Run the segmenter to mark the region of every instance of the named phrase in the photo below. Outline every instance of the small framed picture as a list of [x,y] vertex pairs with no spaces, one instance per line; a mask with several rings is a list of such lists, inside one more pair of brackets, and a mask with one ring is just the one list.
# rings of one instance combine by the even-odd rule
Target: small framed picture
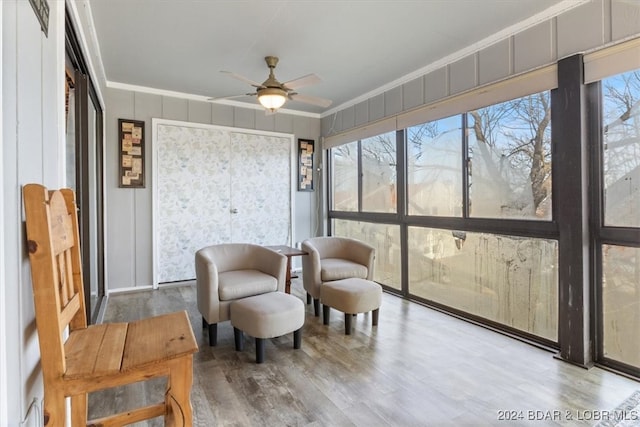
[[298,191],[314,191],[314,141],[306,139],[298,139]]
[[119,151],[119,187],[124,188],[145,188],[144,175],[144,121],[131,120],[125,119],[118,119]]

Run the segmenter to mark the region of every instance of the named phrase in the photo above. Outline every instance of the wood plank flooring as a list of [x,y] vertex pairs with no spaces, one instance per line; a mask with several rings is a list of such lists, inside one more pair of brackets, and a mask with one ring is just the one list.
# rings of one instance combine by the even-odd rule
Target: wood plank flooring
[[[104,321],[127,321],[187,308],[200,349],[194,356],[194,379],[192,399],[195,426],[491,426],[495,425],[590,426],[597,424],[598,411],[610,411],[640,387],[640,383],[598,368],[586,370],[553,358],[552,353],[388,294],[383,295],[379,326],[371,328],[371,314],[359,315],[354,321],[355,330],[351,336],[344,336],[344,317],[332,309],[330,326],[323,326],[321,317],[314,317],[312,305],[307,306],[301,349],[293,350],[293,333],[267,341],[265,363],[256,365],[254,339],[245,336],[245,351],[234,351],[233,329],[228,321],[218,326],[218,346],[210,348],[197,311],[195,285],[188,285],[151,291],[110,296]],[[91,418],[136,405],[163,399],[164,382],[154,381],[96,393],[88,399]],[[301,281],[297,278],[292,285],[292,293],[305,301]],[[161,419],[138,425],[161,426]]]

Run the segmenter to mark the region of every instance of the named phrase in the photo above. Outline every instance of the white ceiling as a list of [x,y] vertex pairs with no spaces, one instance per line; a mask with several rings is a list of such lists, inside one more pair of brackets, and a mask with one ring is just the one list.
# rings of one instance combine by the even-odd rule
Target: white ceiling
[[[284,108],[324,115],[376,93],[412,79],[434,67],[478,49],[584,2],[586,0],[342,0],[270,0],[87,0],[93,18],[103,66],[109,86],[161,92],[170,91],[203,98],[243,94],[252,91],[250,86],[218,71],[229,70],[258,82],[264,81],[269,73],[263,58],[267,55],[279,56],[280,62],[276,69],[276,77],[283,82],[314,72],[321,77],[322,83],[300,89],[298,93],[331,99],[334,103],[326,109],[293,101],[287,103]],[[233,100],[256,106],[256,98],[246,96]]]

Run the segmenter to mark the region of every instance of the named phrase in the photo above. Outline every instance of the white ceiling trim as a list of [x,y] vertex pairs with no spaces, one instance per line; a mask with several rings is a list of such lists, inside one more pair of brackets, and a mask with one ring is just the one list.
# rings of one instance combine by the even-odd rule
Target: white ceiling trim
[[[107,81],[106,86],[110,88],[151,94],[191,100],[203,102],[219,104],[248,109],[252,109],[265,111],[264,107],[256,103],[250,103],[226,99],[212,100],[207,96],[198,95],[149,87],[128,84],[119,82]],[[321,119],[321,114],[288,109],[284,108],[280,108],[277,112],[293,115]]]
[[492,45],[515,34],[561,14],[569,10],[590,2],[592,0],[563,0],[563,1],[537,14],[530,17],[525,20],[510,26],[482,40],[415,71],[395,80],[376,89],[344,103],[322,113],[321,118],[329,116],[342,110],[379,95],[391,89],[395,88],[418,78]]

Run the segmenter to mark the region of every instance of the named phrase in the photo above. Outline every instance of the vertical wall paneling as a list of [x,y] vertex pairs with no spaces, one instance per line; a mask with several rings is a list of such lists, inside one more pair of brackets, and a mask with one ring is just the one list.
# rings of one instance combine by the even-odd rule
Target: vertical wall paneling
[[448,67],[444,67],[425,75],[424,91],[424,96],[425,104],[447,97],[449,95]]
[[351,107],[345,109],[342,113],[342,131],[347,130],[353,128],[355,125],[355,106],[351,106]]
[[276,114],[274,117],[275,123],[275,127],[274,131],[277,132],[293,134],[294,133],[294,123],[293,116],[284,114]]
[[[236,127],[248,129],[255,129],[256,125],[256,114],[258,110],[252,109],[247,109],[234,107],[234,121],[233,126]],[[261,111],[261,115],[265,113]]]
[[[35,326],[30,270],[24,245],[21,187],[28,182],[41,182],[49,186],[59,186],[64,175],[61,151],[64,110],[63,106],[64,40],[64,2],[50,2],[49,37],[45,37],[29,2],[7,0],[0,3],[1,35],[2,42],[1,97],[2,105],[0,123],[2,138],[0,157],[0,308],[0,335],[4,341],[0,353],[0,425],[18,426],[27,413],[28,406],[35,398],[38,403],[43,398],[38,341]],[[32,413],[26,425],[36,425],[38,421]]]
[[[4,280],[3,293],[5,299],[2,314],[6,320],[6,335],[3,335],[5,344],[1,350],[5,358],[6,368],[5,387],[13,392],[0,396],[7,409],[6,416],[10,422],[19,422],[23,403],[20,398],[24,386],[20,372],[20,361],[24,352],[20,335],[21,328],[24,324],[19,316],[20,292],[21,287],[19,282],[20,260],[18,256],[19,229],[20,219],[18,206],[21,200],[18,193],[19,184],[17,178],[18,168],[16,124],[17,120],[17,112],[15,107],[17,103],[17,79],[18,29],[17,1],[5,1],[0,4],[2,11],[2,93],[2,149],[3,201],[7,207],[2,213],[4,228],[4,235],[0,243],[3,247],[3,268],[0,272]],[[17,323],[20,327],[10,327]],[[17,349],[17,351],[8,351],[8,349]]]
[[[135,262],[133,266],[134,281],[138,286],[147,287],[153,285],[152,256],[152,223],[149,219],[152,214],[152,196],[151,191],[140,189],[134,190],[122,190],[134,192],[134,222]],[[146,160],[145,175],[145,182],[152,183],[152,165],[154,161],[152,154],[151,139],[151,128],[150,124],[153,117],[160,117],[162,113],[162,96],[135,92],[134,97],[134,114],[133,119],[145,121],[145,156]],[[190,106],[189,113],[194,110]]]
[[363,125],[369,121],[369,103],[366,101],[364,101],[359,103],[354,106],[355,112],[355,121],[354,125],[357,126]]
[[256,110],[255,117],[255,129],[267,131],[275,131],[275,114],[268,114],[264,111],[260,110]]
[[375,121],[384,117],[385,109],[385,105],[384,94],[380,94],[376,96],[369,99],[369,122]]
[[212,112],[211,103],[191,100],[188,100],[188,122],[203,123],[207,124],[211,123]]
[[162,96],[162,105],[163,117],[169,119],[175,120],[188,121],[189,111],[188,107],[189,105],[189,100],[170,97]]
[[43,129],[54,129],[56,130],[43,132],[43,144],[44,148],[43,155],[44,159],[56,159],[56,162],[43,162],[43,169],[44,182],[53,187],[58,188],[64,184],[65,172],[60,166],[64,163],[64,148],[65,134],[65,110],[64,97],[65,91],[63,83],[64,79],[64,67],[65,55],[65,45],[64,32],[56,30],[65,26],[64,8],[60,7],[50,8],[49,26],[52,30],[48,37],[42,37],[43,49],[43,67],[54,72],[42,74],[44,83],[42,104],[52,107],[43,109]]
[[402,87],[398,86],[385,92],[384,95],[384,101],[385,109],[384,113],[385,117],[392,116],[402,111],[403,106],[402,93]]
[[336,133],[334,125],[337,117],[337,113],[335,113],[325,117],[321,120],[321,131],[322,135],[330,135],[334,133]]
[[[0,172],[0,336],[4,337],[6,344],[7,334],[7,328],[6,326],[8,319],[6,318],[7,306],[6,292],[7,284],[5,277],[6,268],[5,263],[4,246],[6,241],[4,231],[5,226],[4,205],[4,175]],[[8,425],[8,414],[7,381],[8,377],[7,366],[7,356],[8,346],[5,345],[0,348],[0,377],[6,379],[0,382],[0,425]],[[0,99],[4,99],[4,67],[0,67]],[[4,140],[4,130],[3,125],[4,105],[0,105],[0,134]],[[4,144],[0,149],[0,165],[4,165]],[[2,56],[4,49],[4,41],[3,32],[0,30],[0,46],[3,46],[3,50],[0,54]],[[4,4],[0,6],[0,26],[3,22],[3,18]],[[4,63],[3,58],[0,58],[0,61]]]
[[[24,252],[22,230],[22,200],[20,192],[23,184],[30,182],[43,182],[44,133],[54,129],[43,129],[43,110],[54,106],[44,104],[44,86],[52,83],[42,77],[49,73],[55,73],[55,69],[49,64],[43,63],[44,36],[28,2],[18,2],[17,19],[18,23],[17,30],[18,51],[17,62],[17,158],[18,168],[16,188],[17,193],[16,203],[11,205],[16,211],[17,238],[14,250],[18,257],[20,271],[17,283],[25,283],[20,287],[18,323],[23,326],[20,330],[20,341],[17,347],[23,352],[20,362],[20,378],[25,379],[39,373],[39,349],[34,320],[33,296],[30,284],[30,270],[27,262],[23,257]],[[30,401],[36,391],[32,389],[40,385],[24,383],[19,397],[23,405]]]
[[402,91],[403,111],[409,110],[420,105],[424,104],[424,77],[420,77],[406,83],[402,87]]
[[640,2],[635,2],[631,1],[627,2],[619,1],[614,1],[611,5],[611,13],[610,28],[613,41],[632,36],[640,32]]
[[463,92],[473,88],[477,85],[477,54],[472,54],[449,65],[449,87],[451,95]]
[[230,106],[221,104],[217,104],[213,103],[211,106],[212,111],[212,115],[210,123],[215,125],[226,126],[234,126],[234,108]]
[[509,76],[511,72],[512,57],[511,56],[511,38],[496,43],[482,50],[478,54],[478,69],[479,77],[478,82],[480,85],[485,84],[503,79]]
[[541,65],[551,63],[556,59],[555,50],[555,39],[553,36],[553,20],[549,20],[527,29],[513,36],[514,50],[514,73],[521,73]]
[[117,130],[119,118],[135,118],[135,98],[134,93],[110,88],[107,92],[106,100],[107,104],[105,126],[106,138],[105,142],[106,156],[106,165],[105,178],[107,189],[107,210],[106,221],[108,232],[106,236],[107,243],[106,247],[107,251],[105,272],[109,289],[113,288],[128,287],[135,283],[136,247],[136,217],[141,213],[136,210],[135,198],[137,189],[123,189],[118,187],[118,152],[119,142]]
[[563,58],[575,53],[583,52],[607,43],[610,40],[605,40],[604,28],[603,3],[606,0],[591,1],[580,7],[571,10],[557,17],[557,34],[558,58]]

